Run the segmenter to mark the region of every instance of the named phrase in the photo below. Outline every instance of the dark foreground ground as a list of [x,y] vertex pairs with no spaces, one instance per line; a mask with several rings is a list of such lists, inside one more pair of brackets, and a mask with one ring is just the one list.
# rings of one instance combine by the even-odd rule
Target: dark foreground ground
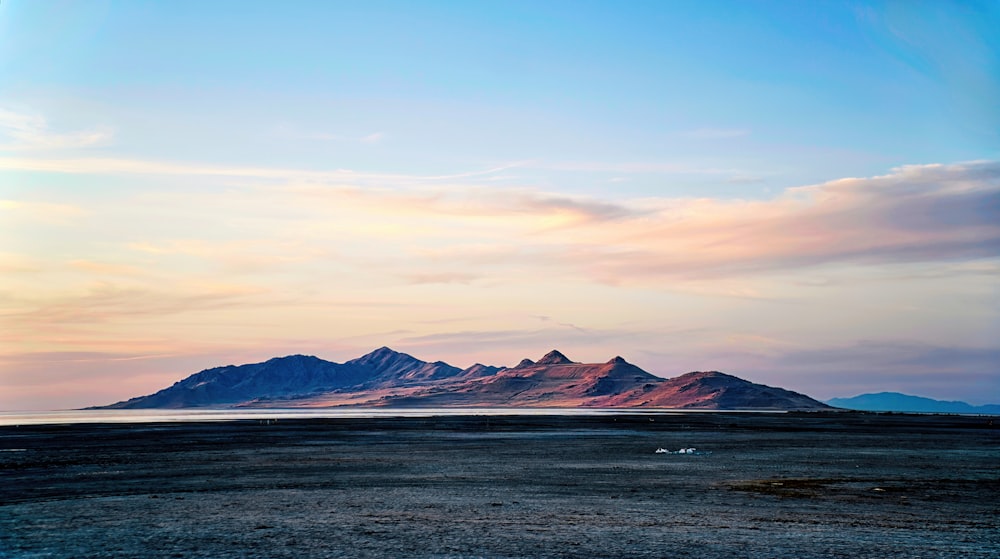
[[[0,427],[0,557],[583,557],[997,557],[1000,552],[1000,429],[987,418],[844,414],[639,414],[601,417],[476,417],[352,419],[209,423]],[[698,447],[705,455],[654,454],[656,448]]]

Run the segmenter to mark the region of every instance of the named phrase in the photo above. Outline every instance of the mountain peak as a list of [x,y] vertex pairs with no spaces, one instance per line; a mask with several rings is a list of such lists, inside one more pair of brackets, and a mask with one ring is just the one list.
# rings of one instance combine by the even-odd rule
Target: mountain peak
[[538,365],[556,365],[569,364],[574,363],[557,350],[552,350],[535,363]]
[[688,379],[692,380],[701,379],[727,379],[744,382],[748,382],[738,377],[717,371],[694,371],[679,376],[678,379]]
[[607,362],[607,364],[611,365],[615,365],[628,364],[628,363],[625,359],[620,356],[617,356]]
[[429,363],[405,353],[396,351],[384,346],[361,357],[347,362],[346,365],[359,366],[367,369],[370,373],[369,381],[376,385],[382,383],[396,384],[400,382],[415,381],[427,381],[449,377],[459,374],[461,370],[441,361]]
[[522,368],[529,367],[535,365],[535,362],[530,359],[526,358],[523,358],[518,364],[515,368]]
[[382,362],[386,360],[402,358],[416,359],[407,354],[396,351],[386,346],[383,346],[351,361],[354,362],[368,363],[375,362]]
[[278,363],[285,362],[308,361],[319,360],[319,358],[310,355],[298,354],[293,354],[285,356],[277,357],[273,357],[267,360],[265,363]]
[[391,370],[397,370],[410,368],[425,364],[424,362],[407,354],[395,351],[390,348],[384,346],[362,356],[346,362],[347,365],[366,367],[372,369],[377,374],[381,374]]

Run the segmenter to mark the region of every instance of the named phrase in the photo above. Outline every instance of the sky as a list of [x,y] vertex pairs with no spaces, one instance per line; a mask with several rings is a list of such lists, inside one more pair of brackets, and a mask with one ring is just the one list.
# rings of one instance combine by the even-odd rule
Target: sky
[[825,399],[886,390],[979,404],[1000,402],[1000,4],[993,2],[546,1],[266,2],[8,0],[0,3],[0,410],[60,409],[105,404],[156,391],[202,369],[301,353],[341,362],[383,346],[462,367],[478,362],[506,366],[557,348],[577,362],[604,362],[617,355],[661,377],[711,369]]

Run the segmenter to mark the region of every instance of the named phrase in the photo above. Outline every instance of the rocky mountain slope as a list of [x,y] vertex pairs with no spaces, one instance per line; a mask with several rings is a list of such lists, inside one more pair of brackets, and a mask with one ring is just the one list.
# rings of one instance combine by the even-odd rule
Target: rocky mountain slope
[[310,393],[333,390],[358,385],[370,377],[370,371],[357,366],[333,363],[311,356],[293,355],[273,359],[260,363],[236,366],[232,365],[203,370],[153,394],[135,398],[107,406],[107,408],[175,408],[225,406],[238,404],[264,396],[271,397],[290,397]]
[[696,372],[669,379],[655,376],[617,356],[605,363],[577,364],[555,349],[536,361],[525,359],[511,368],[477,364],[463,370],[443,362],[426,362],[412,356],[383,347],[363,356],[340,364],[313,357],[298,355],[271,359],[263,363],[221,367],[201,371],[151,395],[133,398],[103,408],[271,407],[387,406],[408,407],[500,406],[505,407],[647,407],[693,409],[743,409],[798,410],[831,409],[827,405],[799,393],[753,383],[720,372]]
[[621,405],[691,409],[757,409],[786,410],[817,409],[816,400],[802,394],[779,388],[753,383],[725,373],[711,371],[707,372],[692,372],[635,390],[623,392],[595,402],[598,406],[615,407]]

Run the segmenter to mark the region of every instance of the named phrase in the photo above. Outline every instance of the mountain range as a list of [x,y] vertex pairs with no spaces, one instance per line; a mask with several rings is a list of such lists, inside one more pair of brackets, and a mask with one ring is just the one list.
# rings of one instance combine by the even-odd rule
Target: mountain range
[[397,407],[587,407],[612,408],[645,407],[699,409],[814,410],[832,409],[829,405],[789,390],[757,384],[720,372],[693,372],[669,379],[655,376],[617,356],[604,363],[578,364],[555,349],[536,361],[525,359],[513,368],[477,364],[463,370],[440,361],[426,362],[404,353],[385,347],[341,364],[306,355],[279,357],[260,363],[205,369],[155,393],[96,408],[113,409],[217,407],[306,408],[344,406]]
[[944,401],[892,392],[864,394],[848,398],[836,398],[827,400],[828,404],[841,408],[864,411],[935,413],[982,414],[993,415],[1000,415],[1000,405],[989,405],[975,406],[959,401]]

